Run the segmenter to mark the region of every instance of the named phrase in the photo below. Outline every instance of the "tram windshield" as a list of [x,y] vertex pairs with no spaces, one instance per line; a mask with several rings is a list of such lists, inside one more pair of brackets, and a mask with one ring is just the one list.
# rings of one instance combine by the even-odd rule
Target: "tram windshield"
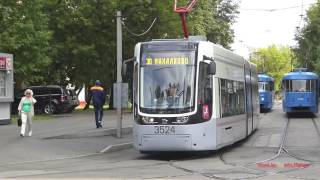
[[142,112],[149,113],[166,113],[168,114],[189,112],[193,110],[194,106],[195,76],[195,51],[155,51],[151,52],[144,52],[141,57],[140,82],[140,108]]
[[286,80],[285,83],[286,91],[295,92],[307,92],[316,91],[316,80]]
[[259,87],[259,91],[272,91],[272,86],[271,82],[260,82],[258,83]]

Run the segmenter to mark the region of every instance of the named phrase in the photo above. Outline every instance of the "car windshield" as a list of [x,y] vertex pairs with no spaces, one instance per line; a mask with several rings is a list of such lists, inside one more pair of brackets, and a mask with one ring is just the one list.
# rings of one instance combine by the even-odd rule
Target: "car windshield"
[[140,107],[142,112],[151,113],[182,113],[191,111],[194,106],[195,72],[195,51],[162,51],[160,52],[147,52],[142,55],[142,63],[140,71]]

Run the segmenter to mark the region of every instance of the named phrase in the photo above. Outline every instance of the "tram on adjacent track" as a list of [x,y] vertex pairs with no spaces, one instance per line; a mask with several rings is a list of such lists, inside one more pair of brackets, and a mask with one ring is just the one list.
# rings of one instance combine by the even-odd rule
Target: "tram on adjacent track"
[[266,74],[258,74],[259,83],[259,87],[260,105],[260,110],[263,110],[268,111],[272,109],[274,100],[274,79]]
[[318,113],[318,99],[319,79],[318,75],[312,72],[308,72],[306,68],[298,68],[284,76],[282,81],[283,91],[283,111],[288,113],[295,112],[307,112]]
[[255,65],[230,51],[220,46],[207,41],[185,39],[183,40],[156,40],[149,42],[138,43],[135,48],[133,83],[133,112],[134,116],[133,135],[135,148],[141,152],[164,151],[192,151],[215,150],[234,143],[249,136],[258,126],[260,106],[259,107],[258,76]]

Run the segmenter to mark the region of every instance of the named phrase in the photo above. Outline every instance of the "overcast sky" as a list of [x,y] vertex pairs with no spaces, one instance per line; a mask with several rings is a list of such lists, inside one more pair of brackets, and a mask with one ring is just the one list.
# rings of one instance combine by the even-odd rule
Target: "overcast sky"
[[[310,5],[316,2],[316,0],[242,0],[240,3],[240,14],[238,15],[237,22],[234,24],[233,28],[235,32],[235,37],[234,42],[232,45],[232,49],[238,54],[248,58],[249,52],[256,48],[266,47],[273,44],[293,46],[297,43],[294,40],[294,35],[297,27],[302,27],[303,23],[300,16],[303,12],[304,18],[306,15],[306,11]],[[303,2],[303,8],[301,7]]]

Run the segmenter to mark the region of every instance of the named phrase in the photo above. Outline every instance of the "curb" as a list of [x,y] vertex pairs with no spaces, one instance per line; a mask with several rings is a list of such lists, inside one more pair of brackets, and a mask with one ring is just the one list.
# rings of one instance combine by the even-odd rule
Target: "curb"
[[106,153],[118,151],[124,150],[128,149],[133,148],[133,143],[131,143],[133,142],[125,143],[113,145],[110,145],[98,152],[100,153],[103,154],[101,153]]
[[[83,138],[95,137],[108,136],[116,136],[117,134],[117,129],[115,128],[111,128],[113,129],[105,129],[97,131],[98,130],[92,131],[82,132],[70,134],[69,134],[60,135],[56,136],[47,137],[41,138],[46,140],[55,139],[66,139]],[[122,129],[122,133],[123,135],[127,135],[132,133],[132,127],[125,127],[123,128]]]

